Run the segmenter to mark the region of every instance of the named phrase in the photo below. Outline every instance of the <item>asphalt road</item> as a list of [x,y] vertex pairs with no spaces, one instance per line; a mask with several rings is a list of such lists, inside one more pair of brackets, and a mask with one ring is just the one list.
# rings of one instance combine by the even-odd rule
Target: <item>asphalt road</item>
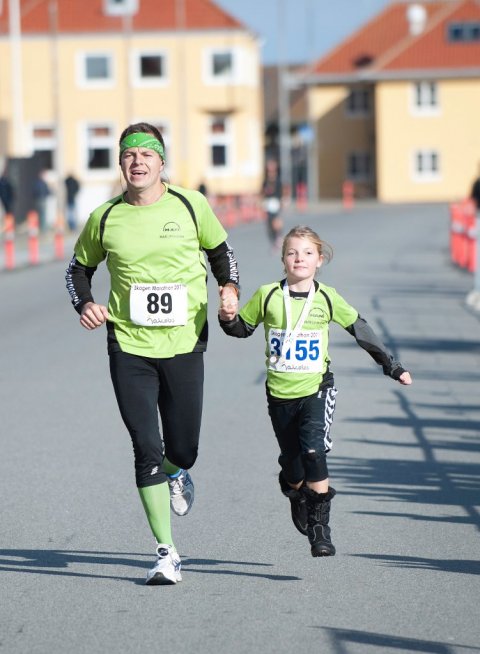
[[[443,206],[364,206],[347,213],[332,205],[301,216],[287,215],[287,226],[307,222],[334,246],[335,256],[320,277],[358,308],[414,377],[413,387],[403,387],[388,378],[339,326],[331,326],[331,354],[339,393],[333,431],[334,448],[329,457],[331,480],[338,493],[332,504],[331,527],[338,555],[324,559],[311,558],[308,543],[290,523],[288,502],[277,489],[277,451],[266,411],[263,384],[263,344],[261,330],[248,340],[227,339],[215,322],[216,296],[212,285],[210,345],[206,358],[205,406],[200,455],[192,474],[196,485],[195,507],[187,517],[173,517],[174,536],[183,561],[183,583],[170,587],[145,587],[144,576],[154,559],[154,545],[135,488],[130,440],[118,414],[108,375],[104,330],[89,333],[81,329],[64,287],[64,261],[0,272],[1,321],[0,382],[1,413],[0,654],[82,654],[168,652],[255,654],[363,654],[415,652],[445,654],[480,652],[479,604],[480,320],[464,304],[473,279],[449,264],[447,207]],[[282,277],[280,260],[269,252],[263,223],[232,228],[229,239],[239,260],[244,299],[260,284]],[[108,284],[104,270],[93,279],[97,300],[106,300]]]

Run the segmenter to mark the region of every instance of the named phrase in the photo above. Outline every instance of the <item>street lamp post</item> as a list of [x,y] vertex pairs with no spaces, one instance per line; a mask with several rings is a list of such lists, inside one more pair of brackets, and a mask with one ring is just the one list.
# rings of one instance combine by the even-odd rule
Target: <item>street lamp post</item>
[[186,57],[185,51],[186,9],[185,0],[175,0],[175,25],[176,29],[179,33],[177,41],[178,65],[180,73],[178,76],[179,100],[179,111],[177,133],[179,137],[180,178],[181,182],[184,186],[188,186],[190,182],[190,169],[188,159],[189,154],[188,149],[188,142],[189,136],[188,131],[187,108],[188,99],[187,94],[188,85],[184,81],[185,77]]
[[10,61],[11,73],[12,120],[13,142],[12,140],[13,154],[21,157],[24,153],[24,123],[23,100],[22,59],[21,36],[21,24],[19,0],[9,0],[9,36],[11,55]]
[[63,182],[64,178],[64,159],[63,136],[60,103],[60,88],[58,40],[58,0],[49,0],[49,21],[51,41],[51,67],[52,89],[52,102],[53,120],[55,128],[55,156],[54,167],[57,181],[56,188],[57,212],[57,218],[63,226],[63,215],[65,203]]
[[278,105],[279,127],[280,163],[280,174],[283,189],[288,191],[288,194],[291,198],[291,162],[290,139],[290,121],[289,90],[287,80],[288,73],[286,61],[286,49],[287,43],[285,25],[285,0],[279,0],[278,11],[278,64],[277,68],[278,84]]

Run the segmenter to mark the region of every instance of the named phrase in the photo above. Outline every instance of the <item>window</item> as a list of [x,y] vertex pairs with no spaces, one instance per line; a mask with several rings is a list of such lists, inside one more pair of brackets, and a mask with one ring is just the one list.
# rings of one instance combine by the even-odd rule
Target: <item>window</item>
[[414,153],[414,177],[421,181],[426,181],[439,179],[440,173],[440,164],[439,155],[436,150],[424,149],[426,150],[419,150]]
[[116,142],[112,126],[99,124],[97,125],[88,125],[86,129],[86,169],[89,171],[104,171],[112,169],[115,157]]
[[453,43],[457,43],[461,42],[465,43],[472,42],[480,42],[480,22],[476,21],[469,21],[467,22],[450,23],[447,27],[447,41]]
[[79,84],[84,87],[90,88],[101,87],[99,88],[111,87],[114,81],[113,64],[113,56],[108,53],[82,53],[79,55],[78,72]]
[[166,57],[164,53],[157,51],[138,51],[133,53],[132,64],[132,78],[136,86],[157,86],[165,83],[167,70],[166,67]]
[[366,152],[352,152],[348,154],[347,163],[347,178],[351,180],[366,180],[371,179],[372,173],[372,158],[370,153]]
[[161,56],[149,55],[145,55],[140,57],[140,76],[147,79],[152,78],[161,78],[163,75],[163,59]]
[[220,53],[214,53],[212,57],[212,75],[215,77],[227,77],[231,76],[233,69],[233,60],[232,53],[228,52],[222,52]]
[[111,16],[122,16],[135,14],[138,10],[138,0],[104,0],[104,14]]
[[207,84],[216,84],[235,83],[237,74],[236,57],[233,50],[214,50],[208,49],[204,55],[204,77]]
[[369,88],[355,88],[350,90],[349,94],[346,100],[346,114],[352,116],[365,116],[370,114],[371,104],[371,96]]
[[55,169],[56,130],[53,126],[47,125],[33,125],[31,134],[33,154],[39,163],[42,169],[51,171]]
[[85,75],[86,79],[94,81],[95,80],[105,80],[110,77],[109,70],[109,62],[107,58],[103,56],[92,56],[86,57],[85,64]]
[[424,81],[413,84],[412,89],[412,96],[413,112],[417,114],[438,114],[439,110],[438,87],[436,82],[429,82]]
[[231,162],[231,152],[230,120],[228,116],[219,114],[217,115],[212,115],[209,120],[208,140],[209,144],[209,165],[214,171],[219,172],[228,168]]

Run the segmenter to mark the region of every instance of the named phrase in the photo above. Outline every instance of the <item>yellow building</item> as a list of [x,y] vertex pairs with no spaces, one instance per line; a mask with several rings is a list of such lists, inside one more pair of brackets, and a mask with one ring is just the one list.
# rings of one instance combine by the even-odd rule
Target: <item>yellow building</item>
[[395,2],[307,70],[295,76],[294,83],[305,88],[306,112],[305,119],[314,131],[314,147],[309,169],[310,196],[322,198],[341,197],[344,180],[353,181],[356,197],[375,197],[384,202],[448,201],[466,197],[480,168],[480,3],[474,0],[445,0],[418,2]]
[[[263,122],[259,41],[246,27],[209,0],[18,0],[12,3],[3,2],[0,18],[0,155],[3,159],[34,156],[48,171],[47,180],[61,191],[59,181],[72,172],[80,181],[82,186],[79,201],[82,216],[118,189],[120,184],[117,141],[121,131],[129,123],[144,120],[160,127],[166,141],[168,178],[174,183],[194,187],[203,181],[213,194],[239,194],[256,192],[261,184],[263,169]],[[8,11],[17,4],[19,17]]]

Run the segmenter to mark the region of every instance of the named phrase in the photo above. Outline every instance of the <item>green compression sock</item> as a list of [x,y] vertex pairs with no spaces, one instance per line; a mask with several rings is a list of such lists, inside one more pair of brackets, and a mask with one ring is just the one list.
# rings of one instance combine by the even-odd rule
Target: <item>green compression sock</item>
[[147,518],[152,531],[158,543],[161,543],[173,545],[171,529],[170,506],[170,494],[167,482],[155,485],[139,488],[138,489]]
[[163,471],[168,475],[174,475],[180,471],[182,469],[177,466],[169,461],[165,456],[164,459],[162,466]]

